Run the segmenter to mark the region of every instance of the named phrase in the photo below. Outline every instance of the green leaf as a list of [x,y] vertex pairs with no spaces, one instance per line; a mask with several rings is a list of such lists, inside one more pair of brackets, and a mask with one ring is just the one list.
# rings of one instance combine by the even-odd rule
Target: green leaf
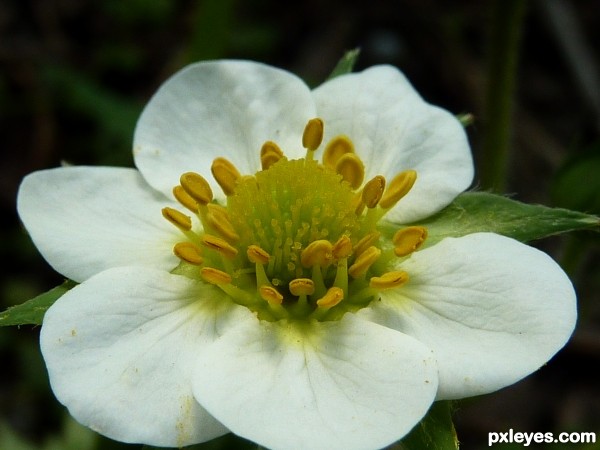
[[468,192],[458,196],[453,203],[437,214],[425,220],[414,224],[427,227],[429,235],[425,245],[429,246],[447,237],[457,237],[478,232],[492,232],[514,238],[522,242],[526,242],[576,230],[591,230],[600,231],[600,218],[590,215],[565,209],[523,203],[495,194],[480,192]]
[[458,450],[458,441],[455,429],[452,420],[452,414],[453,410],[451,401],[441,401],[435,402],[423,420],[395,447],[399,450]]
[[346,52],[343,56],[338,62],[333,70],[327,79],[331,79],[341,75],[347,74],[352,72],[360,53],[360,49],[358,48]]
[[41,325],[43,317],[47,309],[59,298],[78,283],[68,280],[62,284],[19,305],[11,307],[0,314],[0,326],[10,326],[30,324],[35,325]]

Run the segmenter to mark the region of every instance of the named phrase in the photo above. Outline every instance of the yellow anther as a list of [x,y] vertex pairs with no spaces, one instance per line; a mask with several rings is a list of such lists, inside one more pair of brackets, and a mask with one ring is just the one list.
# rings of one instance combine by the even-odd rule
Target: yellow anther
[[343,300],[344,296],[343,289],[336,287],[332,287],[328,289],[325,295],[316,302],[319,307],[328,309],[339,304]]
[[222,189],[226,196],[229,196],[233,194],[238,180],[241,176],[241,175],[235,166],[225,158],[219,157],[214,160],[211,167],[211,172],[213,176]]
[[205,267],[201,269],[201,275],[204,280],[212,284],[219,285],[223,285],[231,283],[232,277],[227,273],[217,269],[210,267]]
[[162,213],[163,217],[176,226],[182,230],[187,231],[191,230],[192,226],[191,218],[188,216],[173,208],[166,207],[162,209]]
[[354,147],[350,139],[346,136],[341,135],[336,137],[329,141],[324,151],[322,159],[324,165],[332,169],[335,169],[338,161],[343,155],[350,153],[354,153]]
[[260,247],[256,245],[250,245],[247,250],[247,256],[250,262],[263,265],[268,263],[270,258],[270,254]]
[[379,277],[372,277],[369,283],[370,287],[383,290],[397,287],[401,286],[406,283],[410,279],[407,273],[403,271],[393,271],[385,273]]
[[345,181],[349,183],[353,190],[361,186],[364,179],[365,172],[363,163],[357,155],[353,153],[346,153],[339,158],[335,166],[335,170]]
[[408,170],[398,174],[392,179],[379,204],[381,208],[388,209],[393,206],[409,192],[415,183],[417,176],[417,172],[413,170]]
[[271,141],[266,141],[263,145],[260,152],[261,166],[263,170],[266,170],[272,165],[285,156],[277,144]]
[[184,190],[195,200],[200,203],[205,205],[211,202],[213,198],[213,194],[209,184],[202,176],[194,172],[186,172],[180,176],[180,183]]
[[351,204],[351,209],[354,210],[356,216],[360,217],[364,211],[365,207],[365,205],[362,199],[362,191],[358,191],[353,198]]
[[209,213],[213,214],[216,217],[223,218],[229,221],[229,216],[227,208],[215,203],[209,203],[207,206]]
[[394,252],[396,256],[400,257],[405,256],[417,250],[423,243],[426,240],[428,233],[426,228],[421,226],[412,226],[397,231],[393,236],[392,241],[395,246]]
[[290,293],[295,296],[308,295],[312,295],[315,290],[315,286],[314,282],[310,279],[306,278],[298,278],[290,281],[289,286]]
[[173,251],[176,256],[182,260],[191,264],[198,265],[202,265],[204,261],[203,257],[201,255],[201,249],[191,242],[181,242],[174,245]]
[[376,243],[380,236],[380,233],[376,231],[369,233],[359,240],[359,242],[354,246],[353,251],[356,258],[361,254],[368,248]]
[[262,298],[270,304],[273,305],[281,305],[283,301],[283,297],[273,286],[264,285],[259,288],[259,292]]
[[309,150],[313,151],[317,149],[320,145],[322,141],[323,137],[324,127],[323,121],[319,118],[315,118],[308,121],[303,133],[302,142],[303,147]]
[[310,243],[301,253],[301,264],[305,267],[311,267],[317,265],[323,267],[330,263],[333,259],[333,253],[332,255],[333,248],[332,244],[326,240],[317,240]]
[[239,181],[241,183],[246,183],[247,186],[251,186],[250,182],[253,185],[257,185],[257,180],[255,176],[251,175],[242,175],[242,176]]
[[173,188],[173,194],[177,201],[192,212],[197,213],[199,212],[198,204],[185,190],[182,186],[178,185]]
[[233,259],[237,255],[238,251],[235,247],[231,246],[228,242],[221,238],[209,234],[205,234],[202,238],[202,243],[206,246],[218,252],[229,259]]
[[357,278],[361,277],[366,274],[366,273],[373,263],[378,259],[381,254],[381,250],[374,246],[368,248],[357,257],[354,263],[349,267],[348,272],[353,278]]
[[206,215],[206,219],[208,223],[208,225],[220,235],[230,242],[234,242],[239,240],[239,236],[233,226],[228,219],[227,215],[218,210],[212,210]]
[[378,175],[366,183],[363,189],[362,194],[362,200],[367,208],[372,208],[376,207],[383,195],[385,188],[385,179],[382,175]]
[[352,244],[350,238],[346,235],[342,235],[336,242],[333,246],[332,250],[332,254],[335,259],[339,259],[346,258],[352,253]]

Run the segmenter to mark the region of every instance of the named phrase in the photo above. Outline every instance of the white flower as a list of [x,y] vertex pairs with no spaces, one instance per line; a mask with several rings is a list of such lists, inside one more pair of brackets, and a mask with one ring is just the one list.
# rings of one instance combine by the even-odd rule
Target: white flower
[[[355,449],[383,447],[403,437],[423,417],[434,400],[459,398],[491,392],[517,381],[546,363],[567,342],[576,321],[575,295],[569,279],[547,255],[511,239],[490,233],[474,234],[419,248],[428,235],[424,227],[401,227],[439,211],[470,185],[473,174],[471,156],[463,129],[450,113],[425,103],[396,69],[383,66],[336,78],[313,90],[287,72],[248,61],[199,62],[166,81],[144,110],[135,132],[134,152],[137,168],[67,167],[32,173],[21,183],[18,212],[41,253],[58,272],[81,283],[58,300],[45,314],[40,343],[54,393],[78,421],[114,439],[160,446],[181,446],[208,440],[230,431],[270,448]],[[199,175],[211,173],[218,183],[212,187]]]

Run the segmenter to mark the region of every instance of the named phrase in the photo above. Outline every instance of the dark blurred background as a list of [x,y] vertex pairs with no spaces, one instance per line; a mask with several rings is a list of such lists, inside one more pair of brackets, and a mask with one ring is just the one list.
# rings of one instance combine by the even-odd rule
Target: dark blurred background
[[[519,200],[600,214],[600,5],[597,0],[485,1],[398,0],[285,2],[270,0],[145,1],[141,0],[5,0],[0,3],[0,207],[1,240],[0,311],[50,289],[63,281],[40,257],[20,225],[15,208],[16,191],[24,174],[65,163],[132,166],[131,145],[134,126],[142,107],[162,81],[188,63],[204,59],[237,58],[257,60],[293,71],[314,87],[324,80],[347,49],[361,48],[356,70],[383,62],[402,69],[426,100],[454,112],[474,115],[468,131],[478,168],[475,187],[495,187]],[[600,359],[600,241],[597,233],[579,232],[531,243],[552,255],[571,276],[579,295],[580,320],[571,342],[541,370],[509,389],[461,403],[455,417],[463,450],[485,448],[490,431],[597,431],[600,439],[600,381],[595,367]],[[140,448],[111,442],[71,423],[50,392],[37,341],[39,327],[0,328],[0,450],[29,449],[103,449]],[[507,137],[509,153],[505,174],[499,184],[486,175],[486,161],[492,161],[499,151],[493,147]],[[197,448],[241,448],[245,443],[230,436]],[[581,445],[530,448],[600,448]],[[503,116],[512,120],[498,128]]]

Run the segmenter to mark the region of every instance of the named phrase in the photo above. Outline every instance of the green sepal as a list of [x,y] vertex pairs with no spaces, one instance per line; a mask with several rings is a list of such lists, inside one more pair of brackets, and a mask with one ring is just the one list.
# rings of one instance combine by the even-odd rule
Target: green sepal
[[[479,232],[491,232],[514,238],[522,242],[527,242],[563,233],[581,230],[591,230],[600,231],[600,218],[583,213],[560,208],[553,208],[540,205],[528,204],[516,201],[503,196],[484,192],[468,192],[460,195],[447,207],[438,213],[422,221],[411,224],[425,226],[428,230],[429,236],[424,246],[430,246],[447,237],[458,237]],[[387,223],[384,227],[384,232],[391,233],[398,229],[398,225]]]
[[64,294],[78,284],[73,281],[68,280],[60,285],[21,304],[9,308],[0,314],[0,326],[37,325],[41,325],[45,313],[50,306]]
[[392,448],[400,450],[458,450],[458,440],[452,419],[453,407],[452,402],[448,401],[439,401],[434,403],[427,414],[415,428],[404,438]]
[[352,50],[347,51],[338,62],[331,73],[327,79],[329,80],[341,75],[347,74],[352,72],[357,61],[361,50],[357,48]]

